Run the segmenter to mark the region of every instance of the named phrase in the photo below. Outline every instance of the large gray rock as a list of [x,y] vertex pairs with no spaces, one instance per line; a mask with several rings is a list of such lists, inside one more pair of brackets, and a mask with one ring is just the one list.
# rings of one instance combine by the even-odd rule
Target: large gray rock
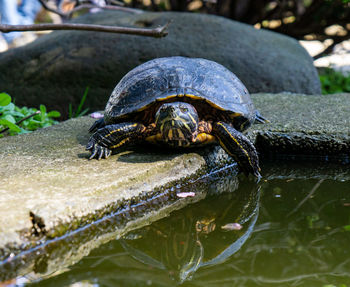
[[94,109],[103,109],[110,94],[117,83],[129,70],[150,59],[175,55],[206,58],[222,64],[235,73],[243,82],[251,93],[258,92],[276,92],[287,91],[308,94],[320,94],[320,83],[311,58],[295,39],[264,30],[257,30],[251,26],[215,16],[199,14],[181,13],[151,13],[133,14],[110,12],[102,12],[97,14],[85,16],[75,20],[79,22],[139,27],[155,27],[171,21],[168,37],[159,39],[137,36],[75,31],[58,31],[42,37],[30,45],[0,54],[0,89],[9,93],[16,99],[17,104],[35,106],[43,104],[67,114],[68,103],[73,103],[76,107],[86,87],[91,87],[86,104]]

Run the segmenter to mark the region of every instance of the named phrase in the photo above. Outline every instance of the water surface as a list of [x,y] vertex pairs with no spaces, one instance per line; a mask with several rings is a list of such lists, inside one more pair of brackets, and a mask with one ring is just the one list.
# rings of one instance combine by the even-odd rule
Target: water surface
[[[173,213],[169,216],[101,246],[75,264],[33,284],[33,286],[204,286],[336,286],[350,286],[350,174],[346,167],[327,165],[318,166],[301,164],[265,164],[263,180],[257,185],[241,176],[238,181],[228,177],[214,179],[212,185],[205,198]],[[26,281],[31,278],[17,278],[17,283]]]

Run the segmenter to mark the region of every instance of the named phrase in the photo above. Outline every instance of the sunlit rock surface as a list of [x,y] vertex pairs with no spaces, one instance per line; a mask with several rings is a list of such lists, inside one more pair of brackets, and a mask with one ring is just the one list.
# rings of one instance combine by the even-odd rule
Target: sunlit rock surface
[[[75,228],[68,225],[95,212],[94,219],[98,219],[109,204],[139,196],[146,192],[170,182],[196,173],[205,163],[204,159],[195,153],[181,154],[163,152],[157,153],[155,149],[149,153],[126,151],[122,153],[100,161],[87,159],[88,154],[84,149],[89,137],[88,128],[93,123],[93,119],[86,117],[64,122],[56,126],[40,130],[34,133],[0,139],[0,200],[0,256],[2,250],[7,243],[13,243],[20,244],[32,231],[32,224],[29,214],[30,210],[44,221],[45,229],[53,232],[50,236],[59,236]],[[54,230],[58,225],[60,230]],[[66,228],[61,225],[65,223]]]

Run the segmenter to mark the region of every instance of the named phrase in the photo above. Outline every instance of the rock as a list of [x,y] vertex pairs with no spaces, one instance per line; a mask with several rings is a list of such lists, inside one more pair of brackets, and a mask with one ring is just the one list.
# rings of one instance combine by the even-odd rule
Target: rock
[[89,15],[76,19],[77,22],[138,27],[155,27],[171,21],[168,37],[159,39],[130,35],[76,31],[57,31],[41,37],[30,45],[0,54],[0,65],[1,69],[0,80],[1,91],[6,91],[15,98],[18,105],[38,106],[43,103],[51,109],[56,109],[67,115],[69,102],[77,107],[86,87],[91,87],[86,103],[92,110],[103,109],[110,94],[117,83],[129,70],[150,59],[177,55],[210,59],[222,64],[235,73],[243,82],[251,93],[262,92],[278,92],[285,91],[308,94],[321,94],[319,79],[311,58],[296,40],[270,31],[255,29],[251,26],[216,16],[190,13],[178,13],[174,12],[133,14],[112,12],[108,11]]
[[149,153],[141,152],[125,152],[102,161],[93,160],[89,161],[84,147],[89,138],[88,129],[94,120],[88,117],[76,118],[52,127],[39,130],[33,133],[0,139],[1,143],[0,158],[0,193],[1,197],[0,206],[0,261],[4,254],[3,247],[10,243],[18,247],[23,245],[23,234],[30,235],[33,226],[29,213],[31,212],[42,219],[49,237],[55,237],[60,236],[73,229],[74,221],[80,221],[83,217],[87,221],[101,217],[110,204],[121,203],[144,194],[168,183],[194,174],[205,165],[205,160],[197,154],[156,153],[155,151]]
[[[50,258],[57,267],[59,261],[55,256],[65,256],[68,265],[85,255],[93,248],[126,232],[168,215],[172,210],[180,208],[193,201],[200,200],[210,185],[213,190],[225,190],[225,186],[235,186],[239,184],[232,169],[224,179],[217,175],[218,183],[205,185],[202,181],[192,181],[189,185],[193,190],[181,190],[182,192],[202,190],[193,197],[180,199],[176,195],[176,184],[182,182],[182,187],[188,182],[186,178],[202,174],[208,167],[215,168],[226,162],[231,162],[221,148],[196,149],[183,153],[179,153],[146,148],[128,150],[112,156],[106,160],[87,160],[87,153],[84,148],[89,136],[87,131],[94,119],[86,117],[65,121],[58,125],[27,134],[0,139],[0,273],[1,282],[17,274],[27,274],[32,268],[39,268],[42,254]],[[317,162],[324,160],[329,161],[332,157],[339,158],[344,163],[349,164],[350,148],[349,120],[350,116],[350,94],[343,94],[320,96],[284,93],[285,94],[252,94],[253,101],[262,114],[271,121],[267,124],[254,126],[248,130],[248,136],[255,144],[262,157],[279,153],[298,156],[309,163],[312,155]],[[62,249],[58,245],[60,241],[64,241]],[[24,254],[22,251],[37,246]],[[6,258],[5,264],[1,261]]]
[[[52,260],[57,263],[57,256],[65,256],[69,266],[76,258],[80,258],[93,248],[122,234],[168,215],[172,211],[203,198],[208,191],[202,177],[190,186],[197,193],[193,197],[181,199],[175,195],[185,178],[202,176],[208,166],[215,166],[227,159],[220,150],[217,157],[210,146],[212,158],[199,154],[192,151],[185,153],[173,152],[141,147],[124,151],[105,160],[89,160],[85,147],[89,137],[88,130],[94,120],[88,116],[69,120],[52,127],[45,128],[32,133],[0,139],[0,264],[0,282],[31,272],[33,268],[39,268],[35,262],[41,261],[43,253],[50,266]],[[78,242],[83,246],[69,243],[69,247],[59,248],[56,239]],[[236,174],[232,169],[229,175],[236,181]],[[35,273],[45,273],[42,269],[36,269]],[[210,181],[211,188],[218,190]],[[199,188],[205,188],[204,192],[200,192]],[[23,256],[24,250],[30,250]]]
[[323,160],[337,160],[342,163],[350,164],[350,139],[349,135],[350,117],[350,94],[345,94],[314,96],[316,95],[281,94],[277,96],[274,94],[268,94],[254,95],[254,101],[260,112],[270,120],[272,124],[261,125],[259,129],[255,134],[256,138],[256,147],[261,154],[280,155],[298,155],[304,157],[311,157],[316,156],[316,160],[323,156]]

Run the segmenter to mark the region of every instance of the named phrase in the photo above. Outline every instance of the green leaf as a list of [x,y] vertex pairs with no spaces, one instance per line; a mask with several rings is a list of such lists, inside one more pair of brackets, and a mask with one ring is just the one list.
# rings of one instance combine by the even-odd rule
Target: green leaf
[[7,95],[9,94],[4,93],[0,93],[0,106],[6,106],[11,103],[11,96]]
[[49,123],[43,123],[41,127],[43,128],[51,126],[51,124]]
[[12,131],[17,132],[17,133],[21,131],[20,127],[19,127],[15,124],[11,123],[11,122],[4,119],[0,119],[0,125],[4,126],[5,128],[7,127]]
[[42,114],[46,114],[46,110],[47,112],[45,105],[40,105],[40,110]]
[[68,117],[71,118],[73,117],[72,106],[72,104],[69,104],[68,109]]
[[49,117],[56,118],[61,116],[60,112],[56,111],[52,111],[48,113],[47,116]]
[[331,69],[327,69],[319,76],[322,87],[322,94],[328,94],[344,92],[348,92],[349,90],[349,86],[350,76],[344,76],[341,72],[335,71]]
[[4,116],[3,119],[8,121],[14,124],[16,123],[16,121],[14,117],[12,115],[8,114]]
[[80,117],[86,114],[89,110],[89,108],[87,108],[82,111],[77,115],[75,116]]
[[21,131],[17,134],[24,134],[32,132],[25,129],[21,128]]
[[347,225],[343,227],[345,231],[350,231],[350,225]]
[[[38,110],[34,108],[22,107],[18,107],[11,101],[11,97],[5,93],[0,93],[0,129],[3,130],[5,129],[9,132],[5,135],[12,135],[26,133],[35,130],[39,128],[50,126],[59,122],[52,119],[53,118],[61,117],[59,111],[52,111],[48,113],[46,108],[44,105],[40,105],[40,113],[37,112]],[[28,118],[22,122],[19,126],[15,124],[25,118]],[[2,133],[0,133],[0,137],[6,136]],[[7,104],[4,106],[1,104]]]
[[[30,113],[29,109],[26,107],[24,107],[20,108],[16,106],[16,108],[15,109],[20,112],[26,115]],[[37,110],[35,109],[33,110],[36,110],[32,112],[34,112]]]
[[46,117],[46,113],[47,111],[45,106],[44,105],[40,105],[40,110],[41,114],[40,112],[41,121],[44,122]]
[[[29,120],[33,121],[34,120],[40,122],[42,122],[42,118],[41,113],[35,115]],[[26,114],[29,115],[30,115],[30,113]]]
[[9,103],[8,105],[3,107],[2,110],[5,111],[10,111],[10,112],[15,110],[15,105],[13,103]]
[[75,117],[79,116],[81,113],[82,108],[85,102],[89,89],[89,87],[87,86],[81,99],[79,105],[75,114]]
[[26,116],[22,113],[17,111],[12,111],[11,114],[13,117],[18,117],[20,119]]

